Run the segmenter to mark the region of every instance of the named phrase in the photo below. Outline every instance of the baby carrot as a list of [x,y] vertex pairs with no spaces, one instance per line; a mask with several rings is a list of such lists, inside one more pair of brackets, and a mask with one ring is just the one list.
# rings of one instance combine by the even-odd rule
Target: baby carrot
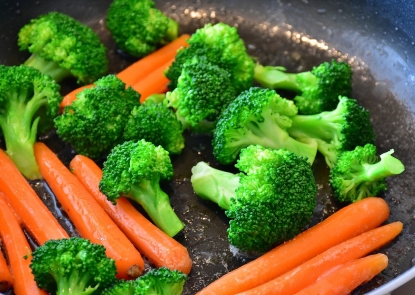
[[[0,250],[0,292],[4,292],[12,287],[12,283],[13,283],[11,274],[10,273],[8,266],[5,259],[3,255]],[[2,198],[1,195],[0,198]],[[1,246],[1,242],[0,244]]]
[[181,271],[187,274],[191,271],[192,262],[189,256],[187,249],[175,240],[167,235],[147,219],[140,213],[136,209],[127,199],[123,197],[117,200],[117,205],[114,206],[99,190],[99,183],[102,177],[102,171],[92,160],[87,157],[78,154],[70,163],[70,169],[95,199],[137,248],[144,255],[153,263],[158,267],[164,266],[168,268]]
[[258,258],[223,276],[206,287],[197,294],[202,295],[208,295],[219,294],[224,295],[236,294],[254,288],[271,280],[296,267],[317,255],[338,244],[369,230],[377,227],[389,217],[389,208],[386,202],[382,198],[370,197],[346,206],[315,226],[305,231],[297,236],[293,239],[277,247]]
[[17,295],[40,295],[38,294],[46,295],[47,293],[37,287],[37,286],[30,268],[31,254],[30,256],[31,250],[29,245],[17,219],[4,198],[0,196],[0,235],[9,261],[13,282],[14,293]]
[[402,230],[403,224],[400,222],[395,222],[390,224],[371,230],[335,246],[318,255],[294,269],[282,275],[277,278],[257,287],[242,293],[238,293],[238,295],[265,295],[269,294],[278,295],[292,295],[315,283],[320,276],[332,269],[348,262],[362,257],[379,248],[394,239]]
[[329,274],[325,275],[314,284],[300,291],[295,295],[347,295],[360,285],[370,280],[388,266],[388,259],[386,255],[382,254],[375,254],[349,262],[330,272]]
[[90,240],[91,242],[103,245],[106,249],[106,254],[115,261],[118,273],[116,277],[123,278],[137,277],[144,268],[144,263],[139,252],[83,186],[82,184],[44,143],[37,142],[34,147],[36,159],[41,173],[65,211],[82,237]]
[[0,178],[0,192],[4,193],[5,198],[13,210],[18,216],[24,227],[41,246],[46,240],[66,238],[69,237],[65,230],[61,226],[52,214],[44,204],[4,151],[0,150],[0,165],[1,169]]

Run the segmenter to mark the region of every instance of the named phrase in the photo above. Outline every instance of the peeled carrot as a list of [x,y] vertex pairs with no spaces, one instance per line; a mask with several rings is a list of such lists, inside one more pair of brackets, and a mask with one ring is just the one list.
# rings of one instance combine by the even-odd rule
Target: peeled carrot
[[4,292],[12,287],[13,282],[12,277],[9,270],[8,266],[5,259],[3,255],[0,250],[0,292]]
[[82,237],[90,240],[91,242],[103,245],[106,249],[107,255],[115,261],[119,278],[126,278],[137,277],[144,268],[144,263],[140,254],[133,245],[84,187],[80,181],[69,171],[52,151],[43,143],[37,142],[34,147],[35,155],[41,173],[65,211]]
[[348,240],[329,249],[290,271],[282,275],[277,278],[255,288],[238,294],[239,295],[266,295],[270,294],[277,295],[292,295],[315,283],[320,276],[332,269],[348,262],[362,257],[379,248],[394,239],[402,230],[403,224],[400,222],[396,222],[371,230]]
[[0,165],[1,169],[0,178],[0,192],[4,193],[6,200],[10,205],[13,210],[18,216],[24,227],[41,246],[46,240],[66,238],[69,237],[65,230],[61,226],[20,172],[4,151],[0,150]]
[[167,235],[137,211],[131,203],[124,197],[117,199],[117,205],[114,206],[99,190],[99,183],[102,177],[102,172],[95,162],[87,157],[78,154],[70,163],[70,169],[101,206],[138,249],[145,256],[158,267],[164,266],[168,268],[178,270],[187,274],[191,271],[192,262],[189,256],[187,249],[175,240]]
[[9,261],[13,282],[14,293],[17,295],[32,295],[47,294],[46,292],[38,288],[37,286],[30,268],[31,254],[30,256],[31,251],[30,246],[23,232],[17,219],[4,198],[0,196],[0,235]]
[[226,295],[235,294],[249,290],[267,282],[298,266],[308,260],[334,246],[362,233],[377,227],[388,218],[390,210],[387,204],[382,198],[370,197],[346,206],[315,226],[305,231],[297,236],[293,239],[277,247],[258,258],[223,276],[206,287],[198,293],[199,295],[216,294]]
[[330,272],[329,274],[325,275],[314,284],[300,291],[295,295],[347,295],[360,285],[370,280],[388,266],[388,259],[386,255],[382,254],[375,254],[349,262]]

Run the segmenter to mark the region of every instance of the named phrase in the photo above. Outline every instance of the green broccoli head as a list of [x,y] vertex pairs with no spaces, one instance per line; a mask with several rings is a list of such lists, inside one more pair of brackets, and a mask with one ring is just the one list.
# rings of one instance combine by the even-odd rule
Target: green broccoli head
[[101,295],[137,295],[137,293],[135,293],[136,287],[136,281],[134,280],[118,280],[111,286],[107,288],[101,292]]
[[299,93],[294,99],[300,113],[305,114],[316,114],[325,111],[330,111],[334,109],[338,102],[338,96],[350,96],[351,90],[351,81],[352,73],[351,68],[347,63],[341,62],[337,62],[333,60],[331,63],[325,62],[316,67],[314,67],[312,71],[295,74],[285,73],[285,68],[281,67],[263,66],[258,64],[255,69],[255,80],[262,86],[273,89],[283,89],[292,90]]
[[32,252],[32,258],[30,266],[36,282],[39,287],[49,292],[56,292],[56,294],[88,294],[97,293],[104,288],[112,284],[116,279],[116,270],[115,261],[107,257],[105,253],[105,248],[101,245],[91,243],[90,241],[82,238],[72,237],[72,238],[56,240],[49,240]]
[[296,140],[289,135],[287,130],[292,124],[291,120],[297,113],[297,108],[292,101],[287,100],[279,96],[274,90],[253,87],[248,90],[243,92],[234,100],[230,103],[225,111],[219,116],[217,124],[213,134],[213,154],[218,161],[223,164],[230,164],[236,160],[241,149],[250,145],[258,144],[267,148],[276,149],[285,148],[300,156],[305,156],[311,164],[314,160],[317,150],[317,146],[314,141],[302,142]]
[[196,193],[203,198],[216,202],[224,209],[227,216],[231,219],[228,231],[228,237],[231,244],[242,250],[263,252],[268,250],[273,246],[295,236],[310,222],[314,209],[317,189],[311,167],[306,158],[298,156],[284,149],[275,150],[267,149],[258,145],[252,145],[242,150],[236,167],[242,172],[236,175],[210,167],[205,163],[201,162],[192,168],[191,182]]
[[110,5],[107,16],[107,26],[120,49],[129,54],[136,57],[142,57],[156,50],[161,45],[163,45],[177,38],[178,34],[178,23],[165,15],[159,10],[155,8],[154,2],[150,0],[114,0]]
[[5,140],[6,148],[6,152],[18,168],[23,175],[29,179],[42,179],[34,155],[33,146],[37,139],[38,132],[45,131],[52,128],[54,117],[58,115],[60,101],[62,100],[60,93],[60,86],[49,76],[44,74],[33,68],[22,65],[18,66],[0,66],[0,127]]
[[177,54],[175,60],[166,72],[166,76],[170,79],[169,89],[174,90],[177,86],[178,80],[181,74],[183,66],[187,61],[195,57],[202,59],[206,59],[206,61],[217,65],[230,73],[233,86],[239,92],[252,86],[255,64],[252,58],[247,54],[245,46],[237,31],[237,29],[223,23],[219,23],[215,25],[207,24],[202,28],[197,30],[188,41],[189,47],[181,49]]
[[133,108],[139,105],[140,94],[135,91],[130,87],[126,89],[124,83],[114,75],[108,75],[98,80],[93,88],[87,88],[77,94],[77,99],[70,105],[65,107],[63,113],[55,119],[55,126],[57,130],[57,134],[65,141],[71,144],[78,153],[93,158],[98,158],[109,152],[114,146],[122,141],[124,129],[128,121],[128,118]]
[[355,202],[371,196],[376,196],[383,191],[387,189],[385,178],[389,176],[400,174],[404,171],[404,166],[399,160],[392,156],[394,150],[384,153],[378,158],[376,148],[373,144],[367,144],[362,147],[360,145],[351,151],[344,152],[340,155],[336,164],[330,172],[330,183],[333,189],[335,197],[342,202]]
[[57,12],[50,12],[32,20],[20,30],[18,37],[18,44],[21,50],[28,50],[32,55],[24,64],[36,68],[42,72],[49,75],[58,82],[70,76],[76,77],[79,83],[85,84],[92,83],[106,73],[108,69],[108,61],[106,55],[106,49],[92,29],[84,25],[67,15]]
[[357,146],[362,146],[368,143],[373,143],[375,138],[373,128],[370,119],[369,111],[360,106],[356,100],[345,97],[339,97],[338,104],[335,110],[328,111],[313,115],[297,115],[292,118],[292,126],[288,129],[288,133],[295,138],[299,140],[315,140],[318,145],[318,149],[325,157],[327,165],[332,168],[336,162],[338,157],[342,152],[352,150]]
[[183,224],[172,209],[168,195],[160,188],[160,180],[169,179],[173,176],[173,168],[167,151],[162,148],[144,140],[137,141],[139,142],[128,141],[114,147],[103,166],[103,176],[99,186],[101,192],[105,194],[109,200],[115,203],[117,198],[123,195],[132,199],[140,204],[148,214],[155,224],[167,234],[173,236],[183,228]]

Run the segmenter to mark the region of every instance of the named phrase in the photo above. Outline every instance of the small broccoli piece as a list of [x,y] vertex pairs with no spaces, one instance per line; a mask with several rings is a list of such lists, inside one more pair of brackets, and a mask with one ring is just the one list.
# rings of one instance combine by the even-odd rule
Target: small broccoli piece
[[128,121],[128,118],[133,108],[139,105],[140,94],[130,87],[126,89],[124,83],[114,75],[108,75],[98,80],[92,88],[87,88],[77,94],[77,99],[70,105],[65,107],[63,113],[55,119],[55,126],[57,130],[57,134],[66,142],[70,143],[78,153],[93,158],[98,158],[109,152],[114,146],[122,141],[124,129]]
[[18,38],[18,44],[21,50],[28,50],[32,55],[24,64],[36,68],[42,72],[49,75],[58,82],[68,77],[77,77],[78,83],[85,84],[92,83],[106,73],[108,69],[108,63],[105,47],[93,30],[67,15],[57,12],[50,12],[32,20],[19,31]]
[[39,131],[44,131],[51,128],[54,117],[58,115],[59,105],[62,98],[59,92],[61,87],[49,76],[44,74],[33,68],[22,65],[9,67],[0,65],[0,127],[5,140],[6,148],[6,152],[23,175],[30,180],[42,179],[34,154],[33,146],[37,139],[37,135]]
[[121,197],[121,194],[139,203],[158,227],[170,236],[176,235],[184,226],[171,207],[169,197],[160,187],[160,181],[164,179],[170,179],[173,175],[173,169],[168,152],[160,146],[157,147],[153,144],[144,140],[137,141],[139,142],[128,141],[114,147],[103,165],[103,176],[99,186],[101,192],[105,194],[109,200],[115,203],[117,198]]
[[136,287],[136,281],[134,280],[118,280],[116,283],[101,292],[101,295],[137,295],[137,294],[141,295],[141,293],[135,293]]
[[123,51],[135,57],[142,57],[156,50],[161,45],[163,45],[177,38],[179,26],[177,22],[163,14],[160,10],[156,9],[153,1],[149,0],[114,0],[110,5],[107,16],[107,26],[116,42],[118,47]]
[[294,98],[300,114],[316,114],[325,111],[330,111],[334,109],[338,102],[338,96],[350,96],[351,90],[351,82],[352,72],[350,66],[343,62],[337,62],[333,60],[331,63],[325,62],[318,66],[314,67],[312,71],[295,74],[289,73],[285,73],[285,68],[282,67],[264,66],[257,64],[255,68],[255,80],[264,87],[272,89],[281,89],[292,90],[301,93]]
[[237,95],[237,92],[231,82],[229,73],[215,65],[196,58],[183,65],[182,73],[179,78],[177,88],[173,91],[167,93],[164,103],[176,110],[176,116],[181,122],[184,128],[200,129],[203,124],[207,125],[205,121],[212,122],[209,129],[204,131],[207,133],[211,132],[214,127],[214,122],[218,116]]
[[247,89],[252,86],[253,80],[255,63],[251,57],[247,54],[245,46],[237,31],[237,29],[223,23],[219,23],[215,25],[207,24],[202,28],[197,30],[188,41],[189,47],[181,49],[177,54],[173,63],[166,72],[166,77],[170,79],[169,86],[169,90],[174,90],[177,86],[178,81],[182,71],[183,65],[190,60],[195,57],[200,59],[204,59],[208,62],[215,64],[229,72],[231,76],[232,83],[238,92]]
[[230,164],[236,160],[241,149],[250,145],[258,144],[267,148],[276,149],[284,148],[300,156],[305,156],[311,164],[313,162],[317,152],[317,144],[311,140],[305,143],[296,140],[289,135],[287,130],[291,125],[291,118],[297,114],[297,108],[292,101],[287,100],[279,96],[274,90],[253,87],[248,90],[243,92],[234,100],[230,103],[225,111],[220,115],[215,129],[213,135],[213,154],[218,161],[223,164]]
[[76,237],[57,240],[49,240],[32,252],[32,258],[30,266],[36,282],[39,287],[49,292],[53,292],[59,295],[68,294],[78,295],[99,294],[99,291],[112,284],[116,279],[116,270],[115,261],[106,256],[105,249],[102,245],[94,244],[85,239]]
[[136,106],[132,111],[125,126],[124,135],[124,140],[129,141],[131,140],[136,141],[143,139],[156,145],[160,145],[171,154],[180,154],[184,146],[184,141],[182,124],[177,118],[173,110],[172,110],[162,103],[158,103],[154,102],[155,96],[147,98],[141,106]]
[[290,135],[299,140],[315,140],[318,145],[318,149],[324,156],[327,164],[331,169],[336,162],[338,157],[342,152],[352,150],[357,146],[362,146],[368,143],[373,143],[375,138],[373,128],[370,119],[369,111],[360,106],[355,99],[351,99],[346,97],[339,97],[338,104],[335,110],[313,115],[299,115],[292,117],[292,124],[288,131]]
[[404,171],[404,166],[401,161],[391,155],[395,150],[384,153],[378,158],[376,148],[373,144],[366,144],[364,147],[358,146],[353,150],[344,152],[340,155],[337,162],[330,172],[330,183],[333,189],[336,198],[342,202],[355,202],[370,196],[376,196],[387,189],[385,178],[389,176],[400,174]]
[[226,215],[231,219],[228,231],[229,242],[240,249],[246,251],[256,251],[261,252],[269,250],[272,246],[294,237],[310,222],[314,209],[317,189],[311,167],[306,159],[284,149],[274,150],[267,149],[258,145],[252,145],[241,150],[240,158],[235,166],[242,172],[234,174],[213,168],[202,162],[193,167],[191,181],[195,192],[202,198],[216,203],[225,210]]

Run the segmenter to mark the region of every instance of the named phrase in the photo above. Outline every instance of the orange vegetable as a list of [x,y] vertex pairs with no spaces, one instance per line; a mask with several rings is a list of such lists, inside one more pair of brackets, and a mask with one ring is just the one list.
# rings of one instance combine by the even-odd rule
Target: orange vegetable
[[4,193],[5,198],[19,218],[19,222],[21,222],[25,228],[37,242],[41,245],[49,239],[58,239],[70,237],[61,226],[52,214],[44,204],[30,185],[22,175],[14,164],[4,151],[0,150],[0,165],[1,169],[0,178],[0,192]]
[[153,263],[158,267],[164,266],[172,269],[179,270],[187,274],[190,272],[192,264],[187,249],[175,240],[167,235],[137,211],[131,203],[124,197],[117,199],[117,205],[114,206],[99,190],[99,183],[102,177],[102,171],[92,160],[87,157],[78,154],[70,163],[70,169],[100,205],[139,250],[144,255]]
[[106,249],[107,255],[115,261],[119,278],[126,278],[137,277],[144,268],[144,263],[139,252],[89,193],[78,179],[69,171],[52,151],[43,143],[37,142],[34,147],[35,155],[41,173],[65,211],[82,237],[90,240],[91,242],[103,245]]
[[382,254],[375,254],[349,262],[341,266],[324,276],[312,285],[295,294],[298,295],[347,295],[360,285],[370,280],[388,266],[388,259],[386,255]]
[[255,288],[238,294],[239,295],[266,295],[270,294],[277,295],[292,295],[315,283],[320,276],[332,269],[348,262],[362,257],[379,248],[394,239],[402,230],[403,224],[400,222],[396,222],[371,230],[351,239],[329,249],[290,271],[282,275],[277,278]]
[[[12,277],[9,270],[8,266],[5,259],[3,255],[0,250],[0,292],[4,292],[12,287],[13,282]],[[1,195],[0,198],[2,198]]]
[[23,232],[17,219],[4,198],[0,195],[0,236],[8,258],[13,281],[14,293],[17,295],[40,295],[38,294],[46,295],[47,293],[37,287],[37,286],[30,268],[31,254],[30,256],[31,251],[30,246]]
[[305,231],[291,240],[277,247],[251,262],[223,276],[206,287],[197,294],[201,295],[214,294],[229,295],[238,293],[249,290],[267,282],[298,266],[308,260],[334,246],[362,233],[377,227],[389,217],[389,208],[386,202],[382,198],[370,197],[346,206],[315,226]]

